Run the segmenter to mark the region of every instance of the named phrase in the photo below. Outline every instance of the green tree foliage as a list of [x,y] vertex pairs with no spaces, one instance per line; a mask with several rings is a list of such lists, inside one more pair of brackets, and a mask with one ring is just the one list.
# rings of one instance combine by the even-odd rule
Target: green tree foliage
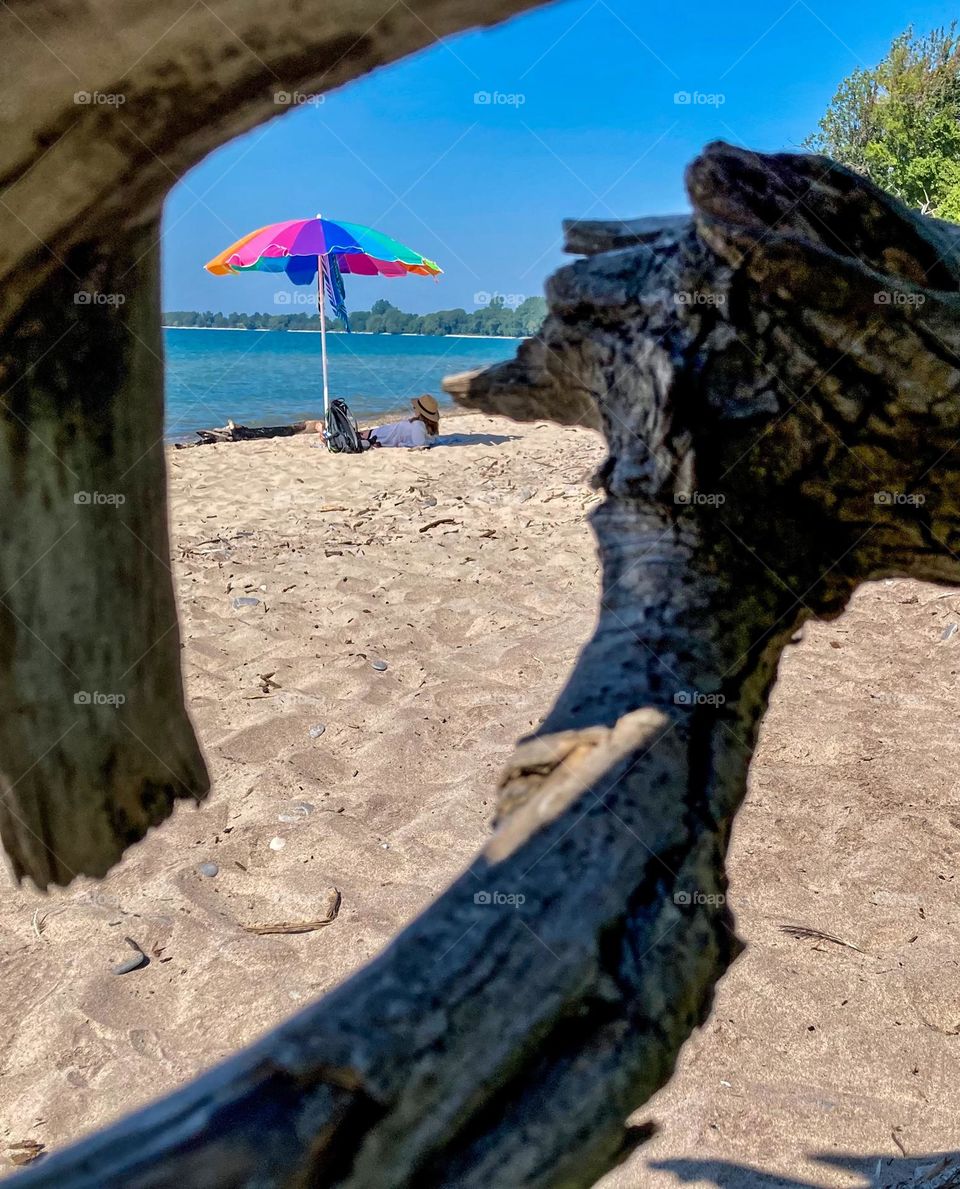
[[922,37],[915,35],[912,27],[895,39],[886,57],[873,69],[858,69],[841,84],[817,130],[803,145],[857,170],[912,207],[960,223],[960,45],[955,24]]
[[[450,335],[461,334],[486,336],[495,335],[523,337],[537,333],[546,315],[546,304],[542,296],[529,297],[515,307],[506,305],[504,298],[496,294],[489,304],[470,313],[461,308],[437,311],[423,315],[403,312],[384,299],[377,300],[371,309],[350,312],[351,329],[355,332],[395,334]],[[214,313],[210,311],[171,311],[162,315],[164,325],[172,327],[231,328],[292,331],[301,330],[319,331],[319,319],[316,313],[301,312],[278,314]],[[336,319],[328,321],[329,328],[335,331],[344,329]]]

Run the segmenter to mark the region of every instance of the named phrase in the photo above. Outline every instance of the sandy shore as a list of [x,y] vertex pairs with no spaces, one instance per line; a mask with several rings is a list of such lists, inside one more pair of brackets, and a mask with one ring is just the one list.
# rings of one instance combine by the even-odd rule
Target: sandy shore
[[[201,809],[182,808],[105,879],[46,897],[11,887],[0,896],[5,1016],[0,1064],[0,1155],[18,1140],[56,1146],[172,1088],[273,1026],[373,955],[461,869],[487,833],[494,781],[515,740],[541,720],[593,623],[599,577],[584,513],[598,498],[583,480],[602,458],[601,441],[591,432],[466,416],[451,424],[459,444],[426,452],[376,451],[360,458],[331,456],[306,437],[171,451],[172,555],[180,601],[188,698],[215,783]],[[731,856],[732,899],[748,950],[723,982],[712,1018],[683,1054],[678,1077],[637,1119],[657,1121],[661,1134],[603,1182],[606,1189],[677,1185],[754,1187],[867,1185],[880,1161],[884,1186],[905,1178],[923,1154],[960,1145],[950,1106],[958,1079],[960,919],[959,747],[953,725],[959,634],[942,641],[943,627],[960,619],[960,596],[896,581],[865,588],[841,621],[807,628],[805,641],[786,656]],[[313,919],[332,911],[339,893],[339,915],[328,927],[300,935],[258,935],[251,927]],[[780,929],[784,922],[820,928],[858,947],[795,940]],[[110,969],[131,955],[123,937],[133,937],[151,957],[149,966],[118,978]]]
[[[496,776],[515,739],[540,720],[593,619],[597,580],[592,540],[582,514],[598,497],[583,481],[602,455],[597,435],[470,416],[450,423],[455,445],[429,451],[377,450],[361,457],[330,455],[308,436],[170,451],[172,554],[180,603],[188,701],[215,781],[211,797],[198,811],[184,806],[104,880],[45,897],[23,890],[4,891],[0,906],[6,1020],[0,1060],[0,1150],[23,1138],[56,1145],[174,1086],[274,1025],[367,959],[452,879],[487,831]],[[342,895],[339,917],[325,930],[296,936],[256,936],[243,926],[315,919],[333,887]],[[128,957],[127,934],[153,956],[147,968],[118,978],[110,968]],[[200,864],[219,867],[214,878],[197,874]]]

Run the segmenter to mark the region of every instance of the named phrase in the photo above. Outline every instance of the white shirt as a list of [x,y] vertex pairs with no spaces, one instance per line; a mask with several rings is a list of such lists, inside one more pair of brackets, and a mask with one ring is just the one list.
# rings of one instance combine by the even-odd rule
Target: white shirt
[[382,447],[406,447],[411,448],[424,447],[430,444],[426,428],[422,420],[412,418],[370,429],[370,433]]

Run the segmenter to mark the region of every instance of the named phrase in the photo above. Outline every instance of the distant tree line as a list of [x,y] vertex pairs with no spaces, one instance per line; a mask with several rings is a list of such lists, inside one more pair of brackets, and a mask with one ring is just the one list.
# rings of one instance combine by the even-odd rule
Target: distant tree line
[[[508,306],[503,297],[495,296],[487,306],[471,312],[458,308],[423,314],[406,313],[383,299],[376,301],[371,309],[350,312],[351,331],[384,334],[452,335],[457,334],[523,336],[535,335],[546,316],[546,302],[541,296],[530,297],[515,307]],[[174,327],[297,330],[319,330],[319,315],[305,311],[278,314],[258,313],[222,313],[190,311],[172,311],[162,314],[164,325]],[[343,330],[340,320],[330,319],[327,326],[332,330]]]

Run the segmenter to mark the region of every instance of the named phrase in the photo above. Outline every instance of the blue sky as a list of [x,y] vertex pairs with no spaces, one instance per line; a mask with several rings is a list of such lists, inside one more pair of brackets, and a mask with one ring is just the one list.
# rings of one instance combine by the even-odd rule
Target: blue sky
[[[566,259],[559,248],[563,217],[607,218],[669,213],[686,208],[682,172],[704,143],[719,138],[763,150],[795,149],[814,127],[841,79],[858,65],[873,65],[907,23],[924,32],[953,19],[955,5],[907,0],[745,0],[733,5],[672,0],[566,0],[489,30],[459,35],[324,96],[322,102],[277,108],[286,114],[215,152],[183,179],[166,202],[164,238],[164,308],[289,312],[274,296],[287,282],[268,276],[210,278],[201,264],[245,232],[269,222],[318,213],[375,226],[439,262],[446,272],[440,281],[348,279],[348,307],[367,308],[381,295],[413,312],[477,304],[493,292],[516,298],[542,293],[544,278]],[[678,91],[697,96],[697,102],[675,103]]]

